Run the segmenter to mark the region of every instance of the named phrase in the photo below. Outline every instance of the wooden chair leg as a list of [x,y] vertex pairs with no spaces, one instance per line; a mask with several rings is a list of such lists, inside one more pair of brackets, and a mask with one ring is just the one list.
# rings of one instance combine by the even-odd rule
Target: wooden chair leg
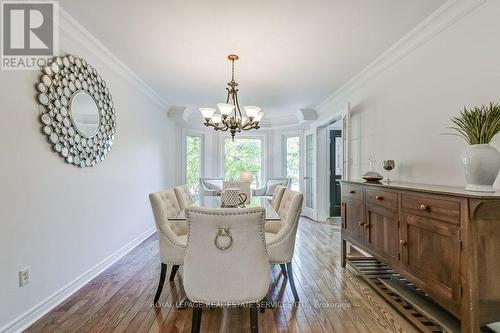
[[251,333],[258,333],[258,308],[257,304],[250,304],[250,319]]
[[292,262],[288,262],[286,265],[287,269],[288,278],[292,291],[295,301],[295,302],[299,302],[299,298],[296,289],[293,274],[292,266]]
[[155,305],[158,301],[160,297],[163,287],[165,279],[167,269],[167,265],[163,263],[161,263],[161,267],[160,278],[156,294],[154,298],[154,303]]
[[173,265],[172,268],[171,275],[170,273],[169,281],[173,281],[175,277],[177,271],[179,267],[179,265]]
[[287,273],[285,264],[280,264],[281,271],[284,278],[285,279],[287,279]]
[[196,304],[193,306],[192,319],[192,327],[191,332],[194,333],[198,333],[200,332],[202,313],[202,305],[200,304]]

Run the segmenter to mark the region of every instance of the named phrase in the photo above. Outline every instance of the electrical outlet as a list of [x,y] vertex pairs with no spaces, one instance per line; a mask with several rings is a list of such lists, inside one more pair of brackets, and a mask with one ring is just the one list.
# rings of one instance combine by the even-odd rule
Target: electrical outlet
[[21,287],[27,284],[31,281],[30,267],[29,266],[24,268],[19,271],[19,286]]

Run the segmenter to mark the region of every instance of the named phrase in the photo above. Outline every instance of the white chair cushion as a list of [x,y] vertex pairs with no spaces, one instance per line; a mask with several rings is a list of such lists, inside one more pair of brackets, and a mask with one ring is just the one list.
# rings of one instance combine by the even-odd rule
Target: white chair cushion
[[186,247],[187,245],[187,234],[183,234],[185,235],[178,236],[178,237],[181,243],[182,242]]
[[207,189],[217,191],[221,191],[223,186],[223,182],[222,180],[212,179],[214,180],[202,179],[203,183]]

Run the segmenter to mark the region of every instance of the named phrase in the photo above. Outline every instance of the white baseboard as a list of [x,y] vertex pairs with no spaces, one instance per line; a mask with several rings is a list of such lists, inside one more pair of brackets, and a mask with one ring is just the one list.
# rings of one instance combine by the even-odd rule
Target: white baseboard
[[14,333],[21,332],[69,297],[90,281],[132,250],[155,232],[157,230],[153,227],[143,233],[102,261],[51,295],[41,302],[0,329],[0,333]]

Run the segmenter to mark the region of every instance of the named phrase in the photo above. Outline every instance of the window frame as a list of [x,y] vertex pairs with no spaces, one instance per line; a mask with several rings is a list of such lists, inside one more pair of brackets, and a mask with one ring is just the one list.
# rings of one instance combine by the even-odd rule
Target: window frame
[[281,137],[281,173],[284,177],[288,177],[287,170],[287,139],[291,137],[298,137],[299,139],[299,189],[300,192],[303,192],[303,186],[304,168],[303,164],[304,160],[304,155],[305,151],[304,146],[304,131],[285,131],[287,132],[282,132]]
[[[258,185],[262,188],[267,178],[267,165],[266,161],[265,156],[267,156],[267,136],[264,134],[251,134],[237,133],[235,136],[235,140],[242,139],[256,139],[261,141],[261,184]],[[231,139],[230,135],[226,133],[220,135],[220,145],[219,145],[221,157],[221,163],[219,168],[219,172],[221,176],[225,179],[225,163],[226,159],[225,154],[225,139]]]
[[189,129],[183,129],[182,131],[181,154],[182,158],[181,159],[182,166],[181,171],[181,179],[183,184],[187,184],[187,174],[186,170],[187,164],[187,145],[186,143],[187,137],[200,137],[200,178],[204,177],[205,169],[205,135],[203,132]]
[[301,188],[302,178],[302,167],[301,163],[302,159],[302,133],[296,132],[292,133],[282,134],[282,173],[284,177],[288,177],[287,160],[287,140],[290,138],[298,138],[299,152],[299,156],[298,154],[299,162],[298,160],[299,165],[298,170],[299,170],[298,179],[299,192]]

